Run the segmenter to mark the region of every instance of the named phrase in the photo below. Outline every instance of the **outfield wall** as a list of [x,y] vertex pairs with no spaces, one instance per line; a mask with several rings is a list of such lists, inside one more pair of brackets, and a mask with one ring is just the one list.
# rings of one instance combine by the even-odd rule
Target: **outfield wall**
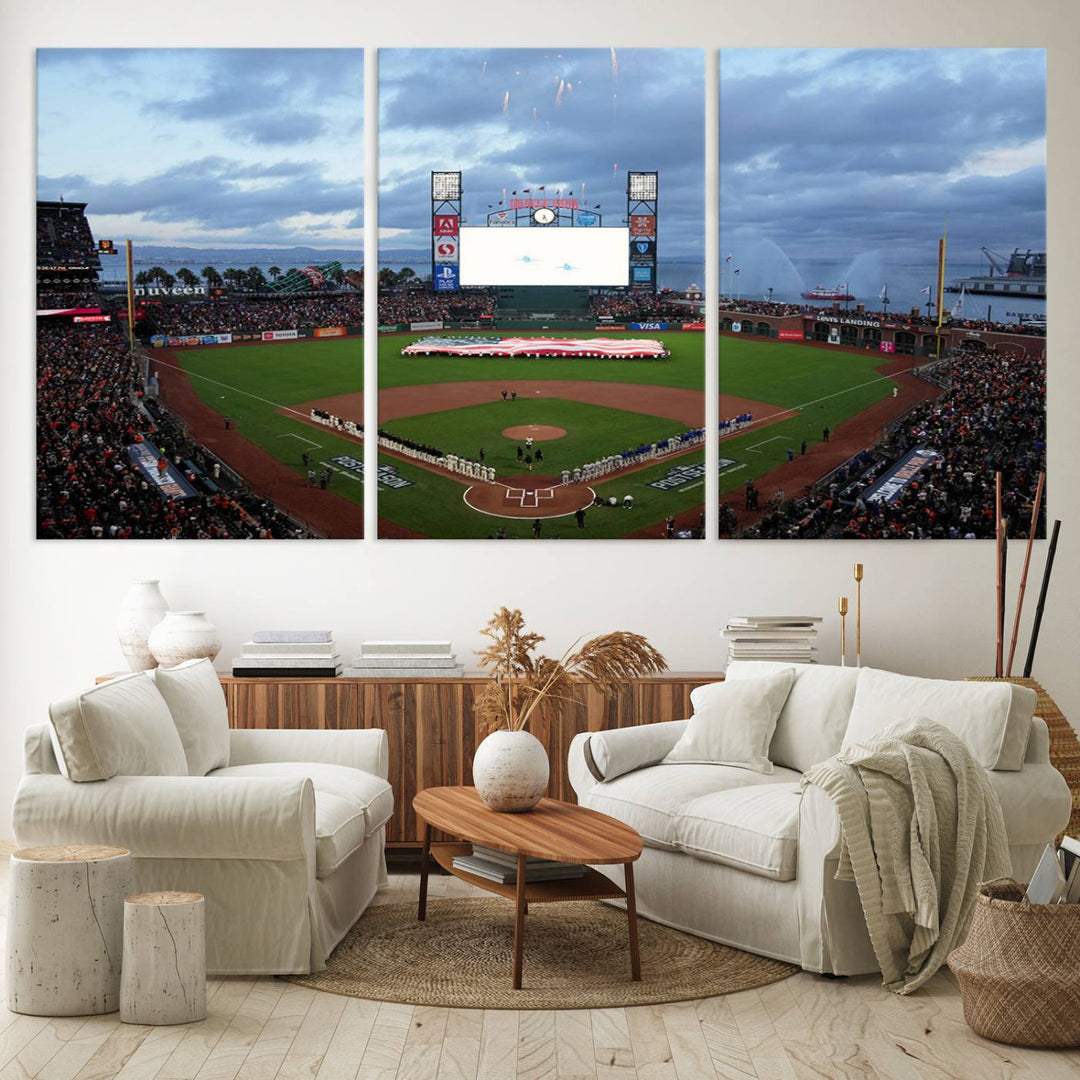
[[192,334],[188,335],[152,334],[149,338],[149,348],[169,348],[293,340],[312,338],[338,338],[363,335],[363,325],[350,326],[306,327],[237,333],[227,332]]

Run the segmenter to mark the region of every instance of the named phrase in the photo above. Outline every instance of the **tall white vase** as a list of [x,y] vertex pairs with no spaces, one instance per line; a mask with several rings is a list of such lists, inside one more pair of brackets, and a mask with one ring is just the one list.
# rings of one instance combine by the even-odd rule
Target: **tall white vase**
[[156,667],[158,663],[150,651],[148,641],[149,633],[163,618],[168,607],[167,602],[160,591],[157,578],[131,581],[121,604],[117,617],[117,631],[123,654],[130,669],[134,671],[146,670]]
[[527,731],[498,730],[486,737],[476,749],[473,761],[473,782],[482,801],[493,810],[504,812],[522,812],[531,809],[546,793],[550,770],[547,752],[542,743]]
[[173,667],[188,660],[206,658],[215,659],[221,649],[222,641],[216,628],[207,620],[203,611],[168,611],[162,620],[152,631],[149,638],[149,647],[158,664],[164,667]]

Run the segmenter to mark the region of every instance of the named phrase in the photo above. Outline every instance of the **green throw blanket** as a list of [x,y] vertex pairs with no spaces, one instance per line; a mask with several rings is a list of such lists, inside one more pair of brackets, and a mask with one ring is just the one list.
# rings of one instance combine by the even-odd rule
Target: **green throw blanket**
[[927,720],[902,720],[872,738],[808,769],[801,784],[819,786],[833,801],[841,822],[841,848],[837,880],[855,880],[885,987],[900,994],[916,990],[937,971],[968,933],[981,882],[1011,874],[1008,842],[1000,806],[988,776],[959,739],[941,725]]

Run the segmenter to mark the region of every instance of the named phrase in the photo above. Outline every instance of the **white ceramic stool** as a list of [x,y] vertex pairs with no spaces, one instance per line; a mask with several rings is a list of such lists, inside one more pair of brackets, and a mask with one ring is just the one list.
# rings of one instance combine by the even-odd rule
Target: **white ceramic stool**
[[124,957],[120,996],[120,1019],[126,1023],[153,1025],[189,1024],[206,1018],[205,900],[201,893],[162,891],[129,896],[124,903],[123,943]]
[[126,848],[97,845],[59,845],[20,849],[11,856],[7,937],[7,1008],[18,1013],[57,1016],[109,1013],[119,1009],[124,898],[134,886],[130,853]]

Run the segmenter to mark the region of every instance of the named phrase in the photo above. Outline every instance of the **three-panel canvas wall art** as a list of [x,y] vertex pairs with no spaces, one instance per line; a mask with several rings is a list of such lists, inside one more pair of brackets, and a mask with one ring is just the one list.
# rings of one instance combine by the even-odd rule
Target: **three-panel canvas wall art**
[[[40,50],[38,57],[37,352],[37,536],[46,539],[361,538],[365,468],[377,470],[379,539],[979,539],[1028,530],[1046,457],[1046,53],[1036,49],[470,49],[369,49],[365,62],[377,65],[378,191],[365,191],[363,50]],[[377,276],[377,430],[364,429],[364,275]],[[706,341],[719,334],[718,430],[706,453]],[[706,65],[719,64],[719,156],[706,155]],[[378,250],[363,249],[364,201],[378,212]],[[719,474],[715,521],[706,520],[705,483]],[[706,251],[716,255],[717,294],[706,295]],[[719,202],[707,202],[706,176],[719,174]]]

